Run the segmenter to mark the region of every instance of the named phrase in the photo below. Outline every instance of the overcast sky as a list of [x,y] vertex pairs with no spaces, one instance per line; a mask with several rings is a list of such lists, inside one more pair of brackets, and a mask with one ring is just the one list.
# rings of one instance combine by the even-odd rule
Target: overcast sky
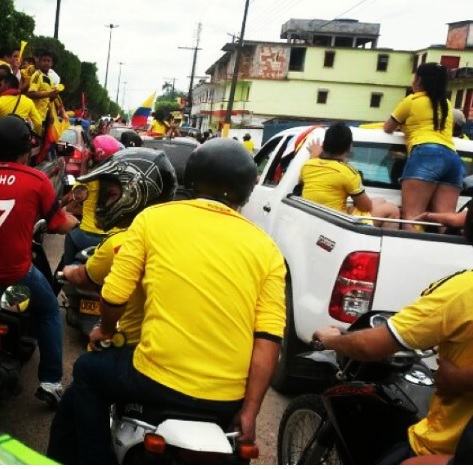
[[[198,24],[202,24],[196,68],[197,80],[223,53],[221,49],[225,43],[233,41],[231,35],[239,35],[244,12],[245,0],[61,0],[59,40],[82,61],[97,63],[99,81],[104,85],[110,32],[109,24],[119,25],[113,29],[107,88],[112,99],[116,100],[120,65],[122,61],[118,104],[132,109],[138,106],[154,91],[161,92],[163,83],[174,79],[177,90],[188,91],[194,50],[196,45]],[[245,39],[280,42],[281,25],[291,18],[331,20],[337,18],[349,18],[381,24],[378,46],[404,50],[416,50],[435,44],[445,44],[448,22],[473,19],[472,0],[250,0]],[[33,16],[36,22],[35,35],[53,36],[57,0],[14,0],[15,9]]]

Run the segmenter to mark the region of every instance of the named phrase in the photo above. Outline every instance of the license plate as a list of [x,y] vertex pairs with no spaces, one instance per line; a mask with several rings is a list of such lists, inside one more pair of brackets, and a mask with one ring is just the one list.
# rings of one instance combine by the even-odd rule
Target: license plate
[[81,299],[80,302],[80,313],[81,313],[100,316],[100,302],[98,301]]

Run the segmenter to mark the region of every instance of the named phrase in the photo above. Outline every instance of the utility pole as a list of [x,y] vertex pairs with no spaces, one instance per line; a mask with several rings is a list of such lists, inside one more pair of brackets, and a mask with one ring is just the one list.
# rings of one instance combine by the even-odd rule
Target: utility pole
[[118,106],[119,95],[120,85],[121,73],[122,65],[124,65],[124,63],[122,62],[118,62],[119,66],[118,82],[117,87],[116,102]]
[[222,134],[223,137],[228,137],[229,131],[231,124],[231,117],[233,108],[235,92],[238,79],[238,75],[241,56],[242,51],[243,47],[244,36],[249,5],[249,0],[245,0],[245,5],[244,14],[242,22],[241,31],[238,43],[236,47],[236,54],[234,67],[230,91],[228,103],[225,118]]
[[190,116],[190,111],[192,106],[193,94],[192,89],[193,91],[193,86],[195,74],[195,70],[197,58],[197,51],[202,49],[199,48],[201,28],[202,27],[201,23],[198,23],[196,41],[195,47],[177,47],[180,49],[189,49],[194,51],[190,82],[187,101],[188,101],[189,111],[189,118]]
[[119,25],[110,24],[108,25],[104,25],[109,28],[110,28],[109,42],[108,51],[106,68],[106,72],[104,86],[105,90],[107,89],[108,75],[109,65],[110,57],[111,43],[112,35],[112,31],[113,29],[118,27]]
[[54,39],[58,39],[59,22],[60,12],[61,0],[57,0],[56,14],[55,21],[54,35]]

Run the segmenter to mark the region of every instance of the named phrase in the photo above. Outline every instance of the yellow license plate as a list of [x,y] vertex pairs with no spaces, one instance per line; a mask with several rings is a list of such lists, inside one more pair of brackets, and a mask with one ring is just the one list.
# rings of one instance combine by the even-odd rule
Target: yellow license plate
[[80,313],[99,316],[100,314],[100,305],[99,301],[81,299],[80,302]]

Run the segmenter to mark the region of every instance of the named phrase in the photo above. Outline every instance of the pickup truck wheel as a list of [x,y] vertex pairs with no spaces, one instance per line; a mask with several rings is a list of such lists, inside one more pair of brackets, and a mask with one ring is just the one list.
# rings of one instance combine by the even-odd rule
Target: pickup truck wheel
[[286,281],[286,324],[285,331],[281,346],[279,358],[276,369],[271,382],[272,387],[277,391],[284,394],[289,393],[296,392],[300,385],[300,379],[292,376],[291,367],[297,359],[298,362],[305,359],[295,357],[296,355],[310,349],[297,338],[295,331],[293,313],[293,308],[292,285],[289,277]]

